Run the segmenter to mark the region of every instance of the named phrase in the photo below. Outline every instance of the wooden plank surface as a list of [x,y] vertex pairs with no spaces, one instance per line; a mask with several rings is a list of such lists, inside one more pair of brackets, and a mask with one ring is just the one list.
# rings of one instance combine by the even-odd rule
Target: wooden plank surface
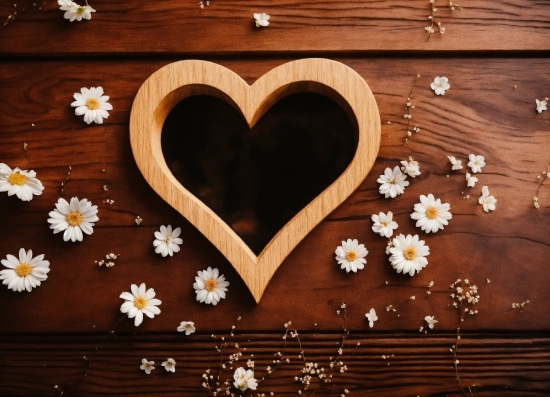
[[[96,334],[85,334],[78,336],[58,335],[54,336],[4,335],[0,343],[2,370],[0,374],[0,391],[1,395],[20,396],[38,395],[45,396],[75,395],[84,396],[121,395],[146,396],[192,396],[209,395],[202,385],[202,376],[209,367],[213,376],[217,377],[220,357],[215,347],[219,345],[219,333],[214,340],[209,335],[197,334],[189,336],[166,334],[141,335],[121,334],[107,340],[92,359],[93,343],[98,343],[102,337]],[[308,391],[321,396],[340,395],[348,388],[350,396],[461,396],[449,349],[455,342],[452,335],[437,333],[426,336],[406,334],[352,333],[343,349],[342,360],[348,368],[345,372],[333,371],[330,383],[324,384],[314,378]],[[525,333],[507,337],[500,334],[465,334],[460,343],[459,352],[461,381],[466,385],[474,385],[474,396],[546,396],[550,387],[550,341],[547,336]],[[297,395],[302,385],[293,378],[302,375],[303,360],[297,357],[302,350],[308,362],[315,362],[328,373],[330,358],[336,355],[342,335],[337,333],[300,334],[301,349],[296,339],[291,339],[283,351],[282,332],[265,334],[241,334],[237,331],[235,337],[226,339],[232,346],[225,350],[224,357],[237,351],[232,344],[238,343],[242,353],[241,359],[233,366],[244,366],[247,360],[253,359],[257,378],[267,377],[260,383],[257,391],[261,393],[288,396]],[[170,356],[177,361],[175,374],[167,374],[159,364]],[[149,376],[138,368],[143,357],[155,362],[156,367]],[[273,360],[278,351],[282,353],[284,362],[268,376],[266,366],[274,367]],[[220,377],[222,382],[233,375],[229,368]]]
[[[315,0],[275,2],[247,1],[212,1],[209,7],[201,9],[197,0],[123,3],[115,0],[100,0],[89,2],[98,11],[92,14],[92,21],[68,23],[54,0],[39,2],[23,0],[16,2],[19,13],[0,33],[0,54],[13,56],[31,54],[45,56],[57,54],[139,54],[258,53],[288,51],[312,52],[325,51],[468,51],[550,51],[550,5],[547,1],[517,0],[496,1],[466,0],[459,2],[464,9],[451,11],[444,0],[438,0],[436,17],[446,29],[444,35],[434,34],[428,42],[426,30],[431,7],[427,0],[411,0],[345,2],[330,0],[320,2]],[[253,13],[265,12],[271,15],[269,28],[257,29],[254,24]],[[5,19],[14,12],[13,1],[3,1],[0,7],[0,17]],[[27,4],[38,4],[21,11]]]
[[[28,295],[1,288],[0,333],[108,331],[119,315],[120,293],[129,290],[130,284],[146,282],[163,302],[160,316],[146,320],[137,330],[129,320],[120,326],[120,332],[174,332],[180,321],[192,320],[201,332],[225,330],[239,315],[247,319],[255,331],[273,331],[291,319],[298,330],[334,330],[334,312],[344,300],[348,306],[348,329],[362,331],[369,329],[364,314],[373,306],[379,315],[375,331],[414,331],[424,324],[425,315],[436,315],[438,330],[454,331],[458,318],[449,295],[449,285],[459,278],[468,278],[480,288],[479,315],[468,319],[466,330],[549,330],[547,290],[550,275],[544,270],[550,256],[550,188],[545,184],[540,193],[540,210],[532,207],[539,174],[548,168],[549,156],[548,112],[536,113],[533,99],[544,97],[550,82],[547,58],[338,58],[365,78],[377,99],[383,124],[382,146],[374,168],[358,190],[300,243],[275,274],[258,306],[228,262],[185,220],[154,194],[144,181],[133,160],[128,138],[129,111],[135,93],[147,76],[170,60],[3,61],[0,65],[0,128],[1,134],[0,159],[10,165],[35,169],[46,188],[43,195],[26,204],[4,194],[0,195],[1,255],[16,254],[21,246],[46,255],[52,266],[48,281]],[[385,252],[386,240],[372,233],[370,215],[390,209],[396,216],[400,233],[419,233],[431,250],[428,267],[411,279],[392,270]],[[70,163],[73,169],[62,196],[86,197],[99,206],[99,219],[92,236],[86,236],[82,243],[63,243],[60,235],[53,235],[45,219],[53,208]],[[70,109],[72,94],[84,86],[102,85],[115,108],[104,126],[85,125]],[[427,235],[415,227],[410,215],[420,194],[430,193],[451,204],[453,218],[443,232]],[[421,165],[422,175],[413,180],[404,195],[388,200],[379,195],[376,180],[386,167],[393,167],[412,155]],[[192,286],[196,272],[209,266],[218,267],[231,283],[227,299],[214,308],[196,302]],[[338,244],[346,238],[358,238],[369,250],[367,267],[356,274],[347,274],[336,265],[333,252]],[[471,153],[484,155],[487,163],[475,187],[463,196],[464,176],[450,170],[447,154],[464,159]],[[183,250],[172,258],[162,258],[153,251],[153,234],[162,223],[182,227]],[[265,60],[214,59],[250,82],[288,59],[276,58]],[[406,99],[417,74],[412,122],[422,130],[405,145],[406,127],[403,116]],[[498,200],[495,212],[485,213],[476,200],[484,184]],[[429,86],[436,74],[449,77],[451,88],[444,96],[435,96]],[[111,252],[122,255],[116,266],[106,270],[93,263]],[[512,303],[530,301],[523,310],[512,309]],[[134,222],[137,215],[144,219],[139,227]],[[398,312],[384,311],[391,303]],[[432,280],[431,295],[425,295]],[[26,142],[29,159],[22,149]]]

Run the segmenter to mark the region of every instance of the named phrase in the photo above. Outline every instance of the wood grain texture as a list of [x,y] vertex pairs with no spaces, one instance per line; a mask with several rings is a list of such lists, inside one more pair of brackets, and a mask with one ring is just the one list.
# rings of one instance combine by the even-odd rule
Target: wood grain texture
[[[461,396],[454,377],[450,348],[459,317],[451,305],[449,285],[458,278],[468,278],[480,288],[479,314],[465,321],[459,356],[464,382],[480,386],[474,396],[540,396],[548,394],[550,309],[547,297],[550,276],[546,269],[550,252],[550,186],[547,182],[540,190],[540,210],[534,209],[532,200],[541,172],[548,169],[550,142],[549,112],[536,113],[534,99],[548,96],[550,59],[542,58],[488,57],[379,57],[351,56],[334,58],[355,70],[368,82],[380,110],[382,125],[381,148],[373,169],[357,190],[309,234],[289,255],[274,276],[258,306],[233,267],[190,223],[158,197],[145,181],[134,162],[129,139],[130,109],[140,86],[155,70],[180,59],[119,59],[1,60],[0,65],[0,162],[36,171],[46,190],[27,204],[5,194],[0,194],[0,258],[23,247],[45,255],[52,265],[48,279],[30,294],[0,289],[0,394],[9,396],[60,395],[60,386],[68,396],[87,368],[83,359],[119,318],[120,292],[129,290],[130,284],[145,282],[157,291],[163,313],[136,328],[129,319],[118,326],[117,339],[108,339],[98,354],[77,395],[201,395],[200,379],[203,369],[217,364],[211,333],[226,334],[235,323],[263,369],[281,346],[282,325],[290,319],[306,343],[306,353],[326,366],[327,358],[335,354],[342,324],[335,312],[345,300],[350,341],[361,341],[360,349],[347,362],[349,370],[338,378],[338,387],[348,385],[353,395],[404,396]],[[420,234],[431,249],[428,267],[412,278],[395,273],[387,260],[385,239],[372,233],[370,215],[391,210],[402,234]],[[72,170],[62,196],[84,196],[100,207],[95,232],[81,243],[63,243],[61,236],[52,234],[46,220],[61,192],[60,185],[72,163]],[[443,232],[427,235],[416,228],[410,216],[419,195],[430,193],[451,204],[453,218]],[[72,95],[83,87],[102,85],[114,107],[104,126],[86,125],[70,106]],[[378,192],[377,176],[410,156],[419,161],[422,174],[413,180],[403,195],[387,201]],[[196,272],[209,266],[217,266],[231,283],[227,298],[214,307],[197,303],[192,286]],[[294,58],[275,56],[264,59],[205,57],[234,71],[249,84],[275,67]],[[356,238],[369,249],[366,268],[356,274],[345,274],[335,263],[333,251],[346,238]],[[451,170],[446,155],[453,155],[465,161],[469,153],[483,154],[487,161],[476,187],[464,193],[464,175]],[[182,227],[183,249],[171,259],[153,253],[153,234],[162,224]],[[277,395],[294,395],[299,387],[293,380],[300,368],[295,360],[265,383],[265,392],[275,391]],[[406,144],[405,102],[416,75],[411,123],[421,128]],[[484,184],[498,200],[496,211],[486,215],[476,201]],[[436,75],[448,76],[452,88],[443,96],[435,96],[428,86]],[[182,320],[194,321],[199,333],[186,337],[174,330]],[[107,269],[93,264],[110,252],[122,254],[114,267]],[[158,364],[172,355],[178,362],[178,370],[171,378]],[[417,332],[427,314],[440,321],[426,336]],[[156,361],[157,369],[148,377],[138,367],[143,356]],[[371,331],[363,314],[373,307],[380,317]],[[511,309],[512,302],[531,301],[522,309]],[[139,227],[133,221],[138,214],[144,220]],[[434,281],[430,296],[425,294],[430,281]],[[384,310],[390,303],[398,312]],[[288,346],[296,357],[296,345]],[[342,392],[327,388],[326,394]],[[29,158],[22,149],[26,141]]]
[[[293,319],[298,329],[309,329],[316,323],[324,330],[333,329],[333,312],[344,299],[350,308],[349,328],[358,330],[368,327],[363,314],[373,306],[381,315],[376,327],[380,330],[418,330],[425,315],[437,315],[439,329],[452,330],[456,325],[456,312],[450,307],[449,286],[455,279],[468,277],[481,288],[480,316],[469,321],[468,329],[521,330],[550,328],[547,299],[548,272],[542,271],[550,254],[550,191],[546,184],[541,190],[539,211],[531,204],[540,173],[548,167],[548,113],[536,114],[533,98],[542,97],[540,87],[548,86],[548,60],[535,58],[517,59],[384,59],[343,58],[339,60],[356,70],[370,85],[380,109],[382,124],[381,150],[371,173],[352,195],[296,247],[275,274],[258,306],[233,268],[196,229],[160,199],[145,182],[133,160],[128,135],[130,106],[142,82],[154,71],[171,61],[91,61],[66,63],[62,61],[5,62],[1,64],[1,159],[9,165],[35,169],[47,189],[29,204],[0,194],[1,254],[16,253],[21,246],[46,255],[53,268],[47,281],[31,294],[17,294],[2,287],[2,332],[49,332],[107,330],[117,320],[120,293],[134,283],[146,282],[163,302],[161,315],[141,325],[140,330],[171,331],[184,319],[193,319],[201,330],[223,329],[239,315],[253,320],[257,330],[272,330]],[[413,278],[394,273],[385,254],[386,240],[372,233],[370,215],[392,210],[403,234],[420,234],[431,248],[428,267]],[[65,243],[48,229],[47,216],[60,194],[60,186],[71,163],[73,171],[62,195],[86,197],[99,206],[99,222],[82,243]],[[104,126],[86,125],[70,109],[72,94],[89,85],[102,85],[115,108]],[[415,227],[410,215],[420,194],[430,193],[451,204],[452,220],[443,232],[427,235]],[[421,163],[422,175],[413,180],[404,195],[390,201],[379,194],[376,180],[386,167],[393,167],[411,155]],[[231,283],[227,299],[215,308],[196,303],[192,285],[197,271],[217,266]],[[346,238],[356,238],[369,249],[367,268],[356,274],[345,274],[335,262],[333,251]],[[469,153],[484,154],[486,163],[477,186],[463,195],[464,176],[450,170],[447,154],[466,159]],[[163,258],[153,252],[153,234],[162,224],[182,227],[183,250],[172,258]],[[250,82],[288,59],[274,59],[262,61],[217,60]],[[406,98],[417,73],[422,76],[416,84],[412,122],[422,129],[405,145],[406,128],[403,116]],[[429,88],[435,66],[450,79],[451,87],[445,96],[435,96]],[[487,215],[477,203],[481,185],[487,185],[498,201],[496,211]],[[109,270],[93,264],[110,252],[123,254],[118,264]],[[522,312],[511,310],[512,302],[532,301]],[[72,77],[85,68],[93,78]],[[399,309],[397,313],[383,313],[390,303]],[[436,282],[430,297],[425,295],[427,284]],[[137,214],[144,220],[139,227],[133,222]],[[29,162],[23,149],[23,141],[28,143]],[[134,329],[128,322],[121,330]],[[102,202],[107,198],[115,201],[110,205]]]
[[[170,64],[155,72],[140,88],[133,104],[130,123],[130,139],[136,163],[153,190],[180,213],[204,235],[229,261],[248,287],[255,300],[259,302],[272,276],[287,256],[310,231],[349,196],[363,181],[374,164],[380,144],[380,117],[373,95],[365,81],[355,72],[343,64],[326,59],[312,59],[288,62],[270,71],[261,77],[251,86],[230,70],[214,63],[196,60],[182,61]],[[357,147],[353,159],[338,179],[311,201],[280,230],[257,256],[235,231],[217,214],[194,195],[179,182],[168,167],[161,146],[162,129],[167,116],[177,103],[191,96],[208,94],[226,99],[239,110],[251,128],[278,101],[296,92],[316,92],[332,99],[349,112],[349,117],[356,129]]]
[[[194,334],[189,336],[169,334],[121,334],[107,340],[92,359],[93,343],[98,343],[102,336],[95,334],[53,336],[28,335],[4,335],[0,343],[2,370],[0,374],[0,394],[14,396],[40,395],[45,396],[73,395],[78,384],[77,396],[125,395],[144,396],[205,396],[209,394],[202,386],[202,376],[209,367],[215,377],[218,373],[220,356],[214,347],[219,346],[219,335],[213,340],[210,335]],[[462,396],[457,383],[449,349],[455,342],[451,335],[437,333],[424,336],[405,334],[353,333],[344,346],[342,360],[348,368],[344,373],[334,371],[331,384],[321,385],[318,378],[313,380],[309,390],[316,396],[340,395],[346,387],[352,396]],[[459,346],[460,371],[461,381],[466,385],[475,385],[475,396],[546,396],[550,387],[550,341],[547,336],[526,333],[508,334],[464,334]],[[257,378],[267,377],[256,390],[261,393],[288,396],[296,395],[302,385],[293,378],[300,375],[304,362],[297,357],[303,349],[308,362],[316,362],[328,372],[330,358],[335,356],[341,337],[339,333],[300,334],[302,350],[295,339],[290,339],[284,352],[281,336],[285,333],[243,334],[237,331],[235,337],[227,339],[231,347],[224,351],[224,360],[236,351],[232,344],[238,343],[243,354],[235,366],[244,366],[249,358],[253,359]],[[268,365],[274,368],[273,359],[278,351],[291,361],[282,363],[269,377],[265,369]],[[144,375],[139,366],[143,357],[155,362],[156,369],[149,375]],[[167,374],[160,364],[169,357],[176,359],[176,372]],[[221,377],[222,382],[233,375],[229,368]]]
[[[313,52],[326,51],[458,51],[550,51],[550,5],[547,1],[515,0],[500,1],[466,0],[459,3],[464,7],[462,11],[452,11],[446,7],[447,1],[439,0],[435,3],[439,8],[436,15],[447,29],[444,35],[434,34],[429,41],[425,29],[431,9],[427,0],[408,0],[345,2],[334,0],[319,2],[315,0],[274,2],[213,0],[210,7],[200,10],[197,0],[179,1],[121,3],[115,0],[99,0],[90,3],[97,11],[89,21],[71,23],[64,19],[55,0],[43,1],[41,9],[33,8],[22,13],[0,32],[0,54],[6,56],[78,54],[196,54],[259,53],[287,51]],[[255,12],[265,12],[271,15],[269,28],[255,28],[253,17]],[[4,1],[0,7],[0,16],[11,14],[14,2]]]

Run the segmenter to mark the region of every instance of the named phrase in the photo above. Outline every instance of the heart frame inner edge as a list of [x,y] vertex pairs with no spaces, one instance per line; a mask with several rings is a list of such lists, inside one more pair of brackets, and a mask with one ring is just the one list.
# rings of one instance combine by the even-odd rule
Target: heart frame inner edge
[[[148,183],[156,193],[195,226],[227,259],[237,271],[250,290],[256,302],[259,302],[272,276],[287,256],[307,234],[354,191],[365,178],[373,165],[379,149],[381,136],[380,117],[375,99],[368,85],[360,75],[344,64],[327,59],[311,58],[288,62],[271,70],[249,85],[239,76],[227,68],[211,62],[196,60],[179,61],[166,65],[151,75],[140,88],[134,100],[130,118],[130,143],[138,167]],[[354,157],[340,177],[301,210],[273,237],[257,257],[237,234],[215,213],[184,187],[172,174],[165,161],[161,146],[161,136],[163,124],[172,108],[184,99],[194,95],[211,95],[230,103],[244,118],[251,129],[272,105],[284,97],[299,92],[315,92],[334,100],[348,115],[357,136],[357,147]]]

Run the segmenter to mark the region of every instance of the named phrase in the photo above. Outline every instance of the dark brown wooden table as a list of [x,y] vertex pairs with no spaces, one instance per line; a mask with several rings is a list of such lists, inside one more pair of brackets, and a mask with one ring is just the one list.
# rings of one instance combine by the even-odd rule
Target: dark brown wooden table
[[[277,2],[214,0],[202,10],[195,1],[129,2],[98,0],[89,4],[97,10],[90,21],[68,23],[54,0],[35,4],[22,0],[15,5],[5,0],[0,6],[0,18],[18,13],[0,31],[0,161],[14,168],[35,169],[46,190],[28,204],[0,193],[0,258],[24,248],[46,256],[52,265],[47,281],[30,293],[17,293],[0,286],[0,396],[34,396],[210,395],[202,385],[207,367],[215,378],[219,370],[221,337],[227,344],[221,358],[236,352],[235,342],[243,356],[232,367],[244,366],[253,354],[256,379],[264,378],[255,394],[298,395],[304,362],[316,362],[328,374],[344,338],[341,360],[348,370],[334,366],[330,383],[315,378],[305,394],[364,396],[545,396],[550,394],[550,271],[550,181],[542,185],[538,194],[540,209],[532,204],[543,172],[550,168],[550,111],[536,112],[535,100],[550,96],[550,2],[523,0],[496,1],[462,0],[463,10],[452,11],[439,0],[437,15],[447,32],[429,37],[424,29],[430,10],[429,1]],[[280,266],[258,305],[228,261],[188,222],[155,194],[137,169],[129,143],[129,119],[133,99],[146,77],[166,64],[183,59],[204,59],[226,66],[250,83],[271,69],[287,61],[309,57],[331,58],[350,66],[367,81],[376,98],[382,122],[382,141],[377,161],[360,188],[309,234]],[[392,210],[403,234],[419,234],[431,248],[428,266],[413,278],[394,272],[385,253],[386,239],[372,233],[371,214]],[[100,208],[93,234],[80,243],[65,243],[48,228],[47,216],[59,197],[86,197]],[[154,289],[162,302],[160,315],[136,328],[131,320],[124,320],[110,333],[120,316],[120,293],[141,282]],[[409,216],[420,195],[430,193],[451,204],[453,219],[437,235],[421,232]],[[103,86],[114,108],[104,125],[86,125],[70,106],[73,93],[90,86]],[[421,164],[421,173],[397,199],[385,199],[378,193],[378,175],[411,156]],[[465,317],[457,349],[459,385],[451,347],[456,344],[459,313],[452,305],[450,285],[459,277],[479,286],[478,315]],[[197,303],[192,285],[197,272],[209,266],[218,268],[231,283],[226,299],[214,307]],[[348,275],[337,266],[333,251],[346,238],[356,238],[369,249],[365,270]],[[184,243],[172,259],[153,253],[153,234],[163,223],[181,227]],[[483,155],[487,161],[476,186],[464,192],[464,174],[450,169],[449,154],[465,161],[470,153]],[[497,199],[496,211],[487,214],[476,201],[484,184]],[[448,76],[451,86],[444,96],[436,96],[429,87],[435,76]],[[411,125],[421,129],[407,141],[406,98],[414,84]],[[256,29],[251,15],[257,11],[271,14],[269,27]],[[194,321],[198,332],[188,336],[175,331],[181,320]],[[109,253],[121,254],[115,266],[107,269],[94,263]],[[176,373],[168,375],[159,364],[170,356],[177,361]],[[157,362],[151,376],[139,369],[143,357]],[[426,333],[418,332],[428,314],[439,322]],[[280,351],[285,359],[270,375],[266,370]],[[371,330],[364,314],[375,307],[378,319]],[[300,337],[283,339],[287,321]],[[220,380],[232,379],[233,370],[225,369]],[[345,320],[335,312],[346,302]],[[519,309],[511,305],[530,301]]]

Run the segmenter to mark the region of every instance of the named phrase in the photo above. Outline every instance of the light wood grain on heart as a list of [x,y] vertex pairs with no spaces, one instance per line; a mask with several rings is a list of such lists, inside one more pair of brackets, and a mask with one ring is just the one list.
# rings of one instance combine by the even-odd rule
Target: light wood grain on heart
[[[381,132],[380,118],[374,96],[365,81],[352,69],[338,62],[325,59],[303,59],[284,64],[268,72],[250,86],[236,74],[224,67],[210,62],[194,60],[176,62],[163,67],[148,78],[138,92],[132,107],[130,126],[131,145],[138,166],[150,186],[167,202],[186,218],[219,249],[241,276],[258,303],[272,276],[287,256],[302,239],[323,219],[349,196],[365,178],[373,165],[379,149]],[[191,193],[173,176],[164,159],[161,147],[161,135],[164,122],[171,109],[182,100],[193,95],[210,95],[218,97],[233,105],[243,116],[251,128],[273,104],[286,96],[298,92],[316,92],[335,100],[347,113],[357,134],[357,148],[354,158],[341,176],[289,221],[266,246],[257,257],[235,232],[215,213]]]

